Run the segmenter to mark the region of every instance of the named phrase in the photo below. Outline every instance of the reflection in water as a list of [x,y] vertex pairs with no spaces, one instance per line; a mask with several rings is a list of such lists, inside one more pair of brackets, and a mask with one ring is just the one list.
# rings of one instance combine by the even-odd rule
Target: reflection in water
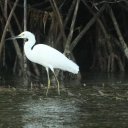
[[104,83],[111,83],[109,84],[114,83],[123,83],[121,82],[125,83],[123,82],[128,82],[127,75],[128,77],[128,73],[121,72],[113,73],[103,73],[105,72],[101,73],[93,72],[89,72],[87,73],[83,73],[82,76],[82,80],[80,80],[84,83],[89,84]]
[[78,109],[75,102],[73,100],[69,99],[62,99],[55,97],[57,98],[53,97],[55,98],[46,98],[35,100],[30,99],[23,103],[22,107],[26,108],[26,112],[24,113],[22,117],[23,117],[23,122],[25,122],[24,128],[37,128],[35,127],[44,128],[61,128],[65,126],[65,128],[73,128],[77,127],[75,125],[78,117],[77,117],[76,113],[78,110]]

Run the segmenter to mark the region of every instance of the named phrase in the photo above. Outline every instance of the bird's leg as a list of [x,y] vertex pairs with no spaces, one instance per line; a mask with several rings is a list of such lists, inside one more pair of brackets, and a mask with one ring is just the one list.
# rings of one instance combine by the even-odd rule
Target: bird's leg
[[47,96],[49,88],[50,88],[50,81],[49,74],[49,70],[50,69],[46,68],[47,73],[48,83],[46,94],[46,96]]
[[58,92],[59,96],[60,94],[60,89],[59,82],[55,74],[54,70],[52,70],[52,71],[57,82]]

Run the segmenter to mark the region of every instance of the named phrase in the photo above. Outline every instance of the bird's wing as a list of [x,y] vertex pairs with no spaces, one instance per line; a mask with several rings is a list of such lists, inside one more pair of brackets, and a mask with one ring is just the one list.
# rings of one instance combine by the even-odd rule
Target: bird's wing
[[72,61],[67,58],[67,57],[57,50],[47,45],[43,44],[37,44],[39,45],[35,45],[33,49],[33,53],[34,57],[36,63],[43,65],[45,67],[49,67],[56,68],[68,71],[74,73],[78,73],[79,69],[79,67]]
[[61,62],[67,59],[62,53],[55,49],[47,45],[43,44],[37,44],[39,45],[35,45],[33,48],[33,55],[35,55],[35,58],[39,64],[46,65],[50,64],[54,67],[57,67],[55,66],[59,65],[60,62],[63,63]]

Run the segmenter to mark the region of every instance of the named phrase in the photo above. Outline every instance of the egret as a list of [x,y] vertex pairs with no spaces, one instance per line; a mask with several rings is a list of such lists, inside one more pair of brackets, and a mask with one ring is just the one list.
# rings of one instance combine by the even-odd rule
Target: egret
[[46,68],[48,83],[46,94],[47,96],[50,86],[49,69],[52,71],[57,82],[58,92],[59,96],[60,95],[59,82],[55,74],[54,69],[59,69],[70,72],[74,74],[77,74],[79,71],[79,66],[76,64],[71,60],[70,60],[63,54],[57,50],[47,45],[43,44],[39,44],[35,45],[36,41],[35,39],[35,35],[32,33],[28,31],[25,31],[23,32],[17,36],[9,38],[10,39],[16,39],[20,38],[25,39],[24,50],[25,54],[28,59],[29,60],[33,62],[41,65],[45,67]]

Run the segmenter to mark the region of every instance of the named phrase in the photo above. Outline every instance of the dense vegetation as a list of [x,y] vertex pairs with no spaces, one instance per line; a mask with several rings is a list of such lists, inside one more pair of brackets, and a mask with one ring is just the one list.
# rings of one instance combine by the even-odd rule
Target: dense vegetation
[[42,72],[41,67],[26,60],[23,53],[23,45],[22,40],[17,41],[15,40],[7,42],[5,39],[11,36],[18,34],[26,29],[32,32],[36,35],[37,43],[43,42],[54,47],[64,53],[70,58],[77,62],[80,67],[80,72],[83,73],[90,71],[94,71],[111,72],[121,71],[125,72],[128,70],[127,66],[128,52],[127,41],[128,43],[128,33],[127,29],[128,15],[128,0],[42,0],[27,0],[27,18],[24,14],[25,6],[24,1],[14,0],[0,0],[0,36],[1,40],[0,45],[0,72],[10,72],[16,74],[22,75],[25,70],[24,69],[25,65],[27,65],[27,73],[29,74],[33,73],[39,76]]

